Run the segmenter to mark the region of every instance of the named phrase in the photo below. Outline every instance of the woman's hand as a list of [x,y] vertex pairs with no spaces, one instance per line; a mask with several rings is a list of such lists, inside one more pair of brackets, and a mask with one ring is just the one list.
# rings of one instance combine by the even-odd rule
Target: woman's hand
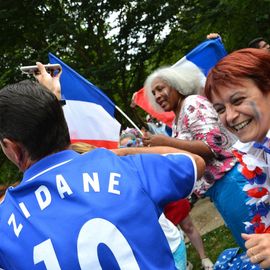
[[147,147],[154,146],[162,146],[166,145],[165,141],[166,137],[167,139],[168,137],[164,135],[154,135],[148,132],[147,131],[144,135],[143,139],[142,137],[143,145],[145,146],[149,146]]
[[36,63],[40,72],[40,74],[33,75],[35,76],[35,77],[41,85],[45,86],[46,88],[55,94],[59,101],[61,98],[61,91],[60,78],[62,71],[62,70],[58,73],[56,75],[52,74],[49,74],[46,70],[43,64],[39,62]]
[[242,234],[242,237],[245,241],[246,239],[245,246],[247,249],[247,254],[250,259],[252,263],[260,264],[261,269],[262,268],[266,268],[270,267],[270,234],[268,233],[264,233],[262,234]]

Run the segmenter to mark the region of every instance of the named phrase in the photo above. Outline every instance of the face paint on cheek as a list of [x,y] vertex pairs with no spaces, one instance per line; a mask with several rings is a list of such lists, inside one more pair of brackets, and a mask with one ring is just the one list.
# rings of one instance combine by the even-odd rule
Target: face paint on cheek
[[259,121],[261,117],[261,115],[259,111],[255,102],[251,101],[249,104],[252,109],[252,110],[254,114],[255,119]]

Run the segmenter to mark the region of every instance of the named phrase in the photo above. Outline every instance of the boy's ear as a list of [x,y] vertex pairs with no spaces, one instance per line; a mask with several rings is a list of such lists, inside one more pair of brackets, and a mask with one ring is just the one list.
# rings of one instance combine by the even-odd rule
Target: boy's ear
[[5,154],[9,160],[13,162],[16,166],[20,168],[20,166],[23,160],[22,160],[24,155],[23,154],[24,152],[21,145],[15,141],[11,140],[7,138],[4,138],[1,143],[2,149]]

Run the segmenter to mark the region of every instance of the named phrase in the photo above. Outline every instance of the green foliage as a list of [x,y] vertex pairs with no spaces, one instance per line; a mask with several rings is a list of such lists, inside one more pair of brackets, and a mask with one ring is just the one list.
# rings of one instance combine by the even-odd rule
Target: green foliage
[[2,151],[0,151],[0,185],[7,185],[7,186],[11,185],[17,181],[19,181],[22,179],[22,175],[19,171],[17,167],[10,162],[4,155]]
[[15,0],[11,1],[2,1],[0,7],[0,28],[2,34],[0,38],[0,48],[2,53],[0,57],[0,86],[23,78],[17,67],[23,64],[32,64],[38,60],[46,62],[48,52],[54,53],[99,87],[114,100],[118,102],[119,106],[130,114],[129,101],[133,92],[139,89],[150,72],[161,65],[171,65],[204,39],[208,32],[219,32],[222,36],[228,50],[244,47],[250,39],[259,35],[269,36],[269,17],[268,13],[270,2],[266,0],[258,2],[254,1],[226,0],[221,1],[213,0],[206,1],[153,0],[131,1],[121,0],[107,1],[103,0],[87,1],[44,1]]
[[[250,40],[258,36],[270,37],[269,22],[270,0],[257,1],[245,0],[210,0],[206,1],[194,0],[144,0],[138,1],[116,0],[104,0],[82,1],[61,0],[51,1],[10,0],[0,2],[0,87],[25,78],[19,71],[19,66],[33,64],[38,60],[44,63],[48,62],[48,52],[52,52],[77,71],[101,89],[124,111],[139,124],[140,122],[137,111],[130,108],[129,104],[133,93],[141,88],[147,75],[158,67],[173,64],[204,39],[209,32],[217,32],[221,34],[226,48],[230,51],[240,48],[245,47]],[[128,125],[125,119],[118,114],[118,118],[124,127]]]
[[[237,247],[237,245],[232,236],[229,230],[228,230],[224,225],[208,233],[203,236],[202,237],[205,249],[207,256],[211,259],[214,264],[220,253],[226,249],[229,248]],[[189,261],[193,264],[195,270],[196,269],[200,269],[201,265],[200,258],[193,246],[189,243],[186,245],[187,249],[187,257]]]

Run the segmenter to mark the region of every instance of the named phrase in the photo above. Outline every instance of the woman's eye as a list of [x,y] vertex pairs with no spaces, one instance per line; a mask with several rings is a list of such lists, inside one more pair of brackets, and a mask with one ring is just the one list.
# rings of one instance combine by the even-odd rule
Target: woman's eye
[[241,98],[234,99],[232,102],[232,104],[237,105],[239,105],[243,102],[244,98],[245,97],[239,97]]
[[216,112],[219,114],[221,114],[225,112],[225,107],[215,107]]
[[165,88],[163,87],[156,87],[155,90],[152,91],[152,93],[155,97],[156,93],[158,93],[163,92],[161,91]]

